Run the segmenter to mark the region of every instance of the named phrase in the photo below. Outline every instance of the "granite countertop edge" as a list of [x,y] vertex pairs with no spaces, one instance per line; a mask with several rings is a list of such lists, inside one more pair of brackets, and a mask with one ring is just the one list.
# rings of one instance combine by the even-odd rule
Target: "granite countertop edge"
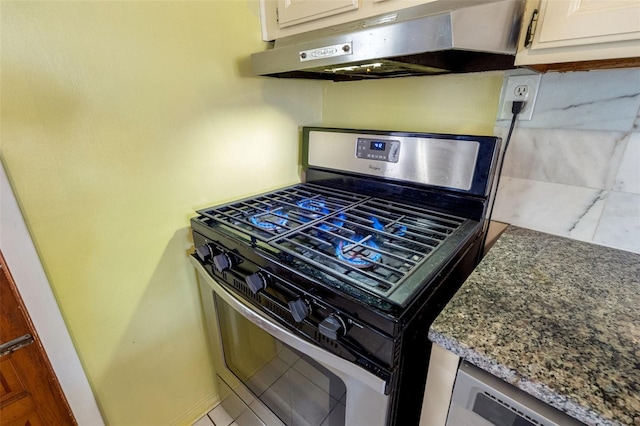
[[640,318],[637,308],[640,304],[640,254],[615,249],[513,226],[509,226],[431,326],[428,339],[467,361],[585,424],[602,426],[630,424],[640,426],[639,364]]
[[516,371],[477,351],[467,345],[432,328],[428,333],[429,340],[458,356],[462,359],[518,388],[519,389],[564,412],[576,419],[587,424],[596,424],[604,426],[620,426],[619,422],[613,422],[603,418],[600,414],[579,404],[566,396],[558,393],[543,384],[534,382],[519,375]]

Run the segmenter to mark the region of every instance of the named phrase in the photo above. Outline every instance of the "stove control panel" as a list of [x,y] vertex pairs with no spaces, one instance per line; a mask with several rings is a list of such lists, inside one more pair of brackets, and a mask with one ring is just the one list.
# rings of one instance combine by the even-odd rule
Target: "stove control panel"
[[324,336],[332,340],[337,340],[341,337],[345,335],[346,331],[346,326],[344,322],[341,317],[336,314],[331,314],[322,321],[319,325],[319,333]]
[[365,138],[358,138],[356,148],[356,157],[370,160],[387,161],[385,162],[397,163],[399,159],[400,145],[400,141],[396,140]]
[[214,248],[215,247],[210,244],[205,244],[201,246],[199,246],[196,250],[196,254],[202,263],[210,261],[213,258],[214,254]]
[[298,323],[302,322],[306,318],[310,315],[311,309],[309,303],[301,298],[300,298],[287,302],[292,315],[293,319]]
[[219,272],[223,272],[229,270],[234,266],[233,261],[230,255],[224,252],[216,255],[212,258],[214,266]]
[[246,276],[245,281],[252,293],[252,294],[256,294],[260,291],[266,289],[268,284],[267,279],[262,273],[258,272]]

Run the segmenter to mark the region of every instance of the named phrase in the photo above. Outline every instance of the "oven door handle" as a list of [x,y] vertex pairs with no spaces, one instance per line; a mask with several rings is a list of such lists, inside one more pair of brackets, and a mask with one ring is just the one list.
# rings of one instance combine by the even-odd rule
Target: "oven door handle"
[[368,372],[362,368],[298,337],[282,326],[249,307],[237,297],[224,288],[212,277],[198,260],[191,256],[189,258],[201,277],[214,292],[235,310],[247,319],[277,339],[317,360],[329,368],[335,370],[340,376],[352,378],[368,386],[378,393],[385,395],[386,381]]

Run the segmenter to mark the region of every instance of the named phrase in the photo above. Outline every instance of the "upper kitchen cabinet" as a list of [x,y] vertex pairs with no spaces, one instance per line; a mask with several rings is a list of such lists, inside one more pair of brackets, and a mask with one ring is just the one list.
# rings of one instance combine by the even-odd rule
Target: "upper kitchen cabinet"
[[554,70],[580,70],[640,65],[640,2],[636,0],[528,0],[515,64],[519,66],[527,66],[541,71]]
[[312,21],[349,11],[356,10],[359,8],[359,0],[338,0],[320,1],[298,0],[277,0],[277,10],[278,24],[280,28],[284,28],[301,23]]
[[[261,19],[263,40],[270,41],[285,37],[353,22],[358,25],[366,26],[377,24],[386,20],[392,22],[398,18],[395,14],[419,5],[423,14],[435,14],[470,6],[494,2],[498,0],[260,0]],[[371,22],[366,21],[371,17]]]

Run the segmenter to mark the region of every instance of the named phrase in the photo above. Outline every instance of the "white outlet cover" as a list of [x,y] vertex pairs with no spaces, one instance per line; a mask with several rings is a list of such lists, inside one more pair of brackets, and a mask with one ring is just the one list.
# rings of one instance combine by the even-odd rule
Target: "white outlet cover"
[[510,73],[505,73],[498,111],[498,120],[510,120],[513,115],[511,111],[513,101],[521,100],[515,95],[515,88],[522,85],[527,85],[529,89],[526,99],[524,108],[518,116],[518,120],[531,120],[533,113],[542,75],[538,73],[523,73],[520,69],[516,72]]

